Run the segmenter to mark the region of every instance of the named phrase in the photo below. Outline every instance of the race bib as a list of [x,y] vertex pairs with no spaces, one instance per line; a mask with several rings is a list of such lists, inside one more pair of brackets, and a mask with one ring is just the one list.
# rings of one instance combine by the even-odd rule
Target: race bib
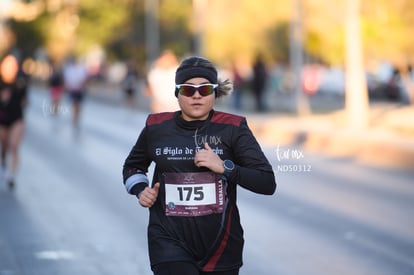
[[225,193],[223,181],[217,174],[210,172],[200,172],[196,173],[164,173],[165,190],[166,214],[168,216],[200,216],[223,212],[225,203]]

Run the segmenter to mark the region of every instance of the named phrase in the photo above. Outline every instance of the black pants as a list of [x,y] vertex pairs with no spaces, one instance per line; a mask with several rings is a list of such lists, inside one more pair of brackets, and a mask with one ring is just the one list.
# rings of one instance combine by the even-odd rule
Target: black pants
[[163,263],[156,265],[153,267],[153,271],[154,275],[178,275],[176,274],[183,275],[238,275],[239,273],[239,269],[229,271],[217,272],[203,272],[199,271],[195,265],[189,262],[171,262],[167,263]]

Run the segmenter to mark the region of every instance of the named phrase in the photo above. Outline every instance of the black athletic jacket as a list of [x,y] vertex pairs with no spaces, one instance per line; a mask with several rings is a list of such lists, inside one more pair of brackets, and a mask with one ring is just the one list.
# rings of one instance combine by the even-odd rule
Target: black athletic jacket
[[[179,261],[189,261],[195,263],[202,271],[223,271],[238,268],[242,265],[243,233],[236,201],[236,184],[257,193],[270,195],[275,192],[276,184],[273,170],[248,126],[244,117],[212,110],[207,121],[198,121],[186,122],[180,116],[180,111],[173,113],[152,114],[148,116],[146,124],[133,148],[125,161],[123,169],[123,180],[128,193],[138,195],[148,184],[147,173],[149,165],[153,162],[156,164],[152,183],[161,182],[157,201],[150,209],[148,232],[148,238],[150,261],[152,266],[162,262]],[[212,213],[199,216],[182,216],[166,215],[166,209],[174,209],[175,205],[166,201],[166,194],[167,186],[176,186],[166,184],[164,177],[169,173],[183,173],[190,176],[199,172],[208,172],[208,168],[199,168],[194,165],[194,155],[197,150],[203,149],[206,142],[222,159],[231,159],[237,166],[227,178],[216,174],[218,182],[222,182],[224,187],[225,204],[221,213]],[[192,195],[201,199],[205,195],[195,192],[192,194],[180,192],[181,199],[186,201],[187,196]]]

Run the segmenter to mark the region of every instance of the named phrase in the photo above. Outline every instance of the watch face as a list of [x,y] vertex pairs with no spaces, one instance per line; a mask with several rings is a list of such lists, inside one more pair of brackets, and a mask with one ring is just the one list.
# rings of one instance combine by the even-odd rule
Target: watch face
[[232,170],[233,170],[235,166],[233,162],[230,160],[226,160],[225,159],[224,164],[225,169]]

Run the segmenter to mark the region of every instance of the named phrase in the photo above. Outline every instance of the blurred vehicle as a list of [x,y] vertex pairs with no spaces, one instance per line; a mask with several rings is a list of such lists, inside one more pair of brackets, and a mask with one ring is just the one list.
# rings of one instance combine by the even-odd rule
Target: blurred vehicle
[[345,76],[344,72],[341,68],[337,67],[328,68],[323,66],[320,70],[320,84],[318,88],[318,93],[322,94],[326,94],[340,96],[344,96],[345,94]]
[[321,84],[321,75],[322,77],[321,69],[321,65],[317,64],[310,64],[304,66],[302,72],[302,90],[308,95],[314,95],[318,90]]
[[[368,93],[370,99],[395,101],[400,100],[401,90],[402,89],[398,73],[396,70],[386,73],[384,67],[382,73],[366,73],[366,78]],[[329,68],[324,67],[320,69],[320,84],[317,92],[321,94],[326,94],[340,96],[344,96],[345,94],[346,86],[345,73],[343,69],[337,67]]]
[[379,79],[376,75],[371,73],[367,73],[367,81],[369,97],[371,99],[376,99],[381,100],[379,99],[392,100],[398,100],[400,92],[398,87],[393,85],[390,81],[385,82]]

